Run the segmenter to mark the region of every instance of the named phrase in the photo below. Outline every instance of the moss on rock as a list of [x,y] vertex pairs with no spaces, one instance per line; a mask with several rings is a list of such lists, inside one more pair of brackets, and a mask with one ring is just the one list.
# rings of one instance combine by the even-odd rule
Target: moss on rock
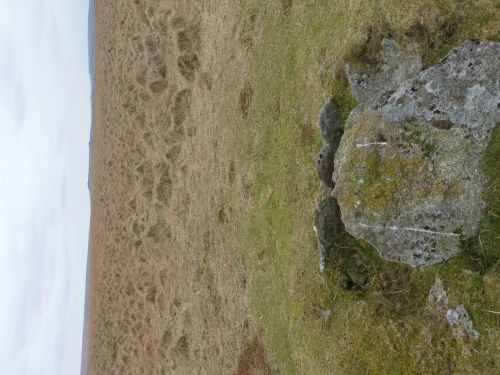
[[[484,177],[477,167],[480,159],[480,149],[474,140],[465,136],[466,132],[461,129],[444,130],[416,122],[397,124],[386,121],[380,112],[365,111],[353,114],[349,120],[346,131],[338,152],[334,175],[336,186],[334,193],[339,202],[346,227],[350,233],[368,241],[377,248],[383,257],[393,260],[402,260],[411,264],[433,263],[460,252],[460,236],[453,232],[458,227],[462,227],[464,236],[471,236],[477,233],[479,222],[477,210],[482,208],[481,193]],[[424,242],[429,242],[429,253],[420,251]],[[396,238],[409,235],[415,238],[407,242]],[[445,255],[438,249],[438,244],[445,247]],[[399,241],[400,249],[393,248]]]

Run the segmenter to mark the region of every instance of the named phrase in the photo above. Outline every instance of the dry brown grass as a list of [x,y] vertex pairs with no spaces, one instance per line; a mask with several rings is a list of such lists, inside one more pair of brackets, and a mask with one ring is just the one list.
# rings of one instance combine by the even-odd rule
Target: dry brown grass
[[239,103],[239,110],[243,115],[245,118],[248,114],[248,111],[250,106],[253,94],[253,92],[252,88],[248,82],[246,82],[242,90],[240,91],[238,105]]
[[249,277],[240,247],[242,220],[249,198],[248,187],[251,183],[238,160],[237,126],[247,111],[251,96],[246,76],[249,69],[249,53],[232,31],[239,29],[238,8],[233,1],[107,1],[97,0],[97,45],[94,115],[93,178],[88,326],[89,332],[88,368],[90,374],[269,374],[265,351],[256,339],[246,348],[240,360],[241,349],[255,334],[255,325],[249,313]]
[[241,355],[238,365],[236,375],[271,375],[271,369],[268,362],[265,350],[261,342],[256,338],[250,342]]

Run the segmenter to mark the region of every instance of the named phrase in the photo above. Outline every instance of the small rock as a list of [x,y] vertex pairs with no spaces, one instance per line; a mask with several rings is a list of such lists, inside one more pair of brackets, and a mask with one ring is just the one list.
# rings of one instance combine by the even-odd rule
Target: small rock
[[437,276],[435,283],[430,290],[428,297],[428,306],[438,310],[442,310],[446,308],[448,304],[448,299],[447,294],[443,286],[442,280]]
[[335,152],[337,148],[343,133],[343,125],[340,120],[336,109],[334,101],[330,99],[325,104],[320,111],[319,118],[320,116],[319,123],[321,133],[325,143],[330,144]]
[[474,329],[472,320],[470,316],[466,310],[463,304],[454,309],[448,309],[446,316],[448,322],[454,331],[455,335],[459,338],[465,338],[469,341],[474,341],[478,339],[480,335],[479,332]]
[[332,78],[335,78],[337,74],[338,68],[337,64],[336,63],[331,66],[331,72]]
[[331,310],[327,309],[323,309],[319,306],[314,304],[312,305],[311,305],[315,319],[320,320],[320,319],[325,323],[329,321],[331,314]]
[[318,241],[320,256],[320,271],[323,272],[327,261],[330,254],[331,248],[339,239],[342,233],[343,229],[340,210],[336,199],[332,197],[326,197],[318,202],[314,211],[313,229],[316,234]]
[[334,185],[332,177],[334,169],[334,159],[335,153],[332,147],[329,143],[325,143],[320,150],[317,156],[316,161],[316,169],[319,177],[324,184],[329,188],[333,189]]
[[331,310],[327,309],[323,310],[321,310],[320,313],[321,317],[324,322],[328,322],[330,318],[331,314]]

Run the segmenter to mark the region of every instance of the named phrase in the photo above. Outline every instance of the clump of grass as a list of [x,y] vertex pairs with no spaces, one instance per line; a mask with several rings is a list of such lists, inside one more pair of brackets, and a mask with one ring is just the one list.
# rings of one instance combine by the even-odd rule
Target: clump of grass
[[482,221],[480,233],[478,238],[471,250],[472,254],[482,259],[482,268],[487,269],[494,268],[500,270],[500,175],[499,171],[500,159],[500,126],[498,123],[492,133],[492,137],[489,145],[483,157],[482,163],[483,169],[488,179],[488,186],[484,197],[486,204],[485,214]]
[[374,24],[367,27],[366,38],[365,40],[352,46],[350,51],[348,52],[345,61],[356,67],[363,66],[369,66],[373,69],[377,69],[382,62],[380,59],[380,47],[383,39],[393,37],[393,33],[387,23],[383,22],[381,26],[376,28]]
[[350,113],[354,108],[357,104],[350,91],[350,89],[346,74],[342,65],[338,65],[340,66],[336,66],[335,72],[331,86],[331,92],[330,96],[337,108],[337,112],[340,119],[343,123],[346,121]]
[[[426,65],[433,64],[446,54],[451,46],[469,38],[497,38],[499,17],[493,1],[426,0],[416,3],[393,0],[369,1],[328,0],[294,1],[292,11],[284,18],[280,2],[253,0],[248,3],[248,15],[242,15],[242,21],[252,17],[252,34],[260,37],[252,39],[254,73],[250,83],[254,89],[252,102],[242,131],[243,159],[253,172],[253,204],[245,230],[246,257],[252,273],[252,309],[260,327],[276,373],[416,374],[469,373],[500,373],[500,316],[487,311],[500,311],[500,271],[498,243],[499,223],[498,165],[499,131],[495,130],[490,147],[484,158],[484,168],[490,179],[486,200],[488,204],[480,235],[463,254],[440,265],[419,269],[384,261],[370,245],[345,233],[335,248],[331,260],[323,276],[318,273],[318,255],[311,223],[315,199],[330,194],[321,185],[314,172],[314,159],[321,142],[319,130],[312,134],[304,124],[317,124],[317,114],[325,99],[333,97],[344,120],[355,105],[341,68],[344,62],[377,64],[378,47],[382,38],[393,37],[404,49],[423,54]],[[431,316],[425,309],[427,295],[437,275],[442,278],[448,293],[451,307],[464,303],[481,335],[468,357],[463,355],[463,344],[454,338],[443,315]],[[328,322],[323,321],[317,312],[327,308],[333,312]],[[337,67],[334,75],[331,68],[335,63]]]

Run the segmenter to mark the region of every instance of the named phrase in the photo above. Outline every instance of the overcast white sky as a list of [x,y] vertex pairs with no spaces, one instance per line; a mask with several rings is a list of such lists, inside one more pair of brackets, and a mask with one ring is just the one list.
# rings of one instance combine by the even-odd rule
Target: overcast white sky
[[80,367],[86,263],[89,221],[89,194],[87,189],[88,147],[90,128],[90,84],[88,70],[87,32],[88,0],[0,0],[0,374],[13,375],[21,374],[62,375],[79,374]]

